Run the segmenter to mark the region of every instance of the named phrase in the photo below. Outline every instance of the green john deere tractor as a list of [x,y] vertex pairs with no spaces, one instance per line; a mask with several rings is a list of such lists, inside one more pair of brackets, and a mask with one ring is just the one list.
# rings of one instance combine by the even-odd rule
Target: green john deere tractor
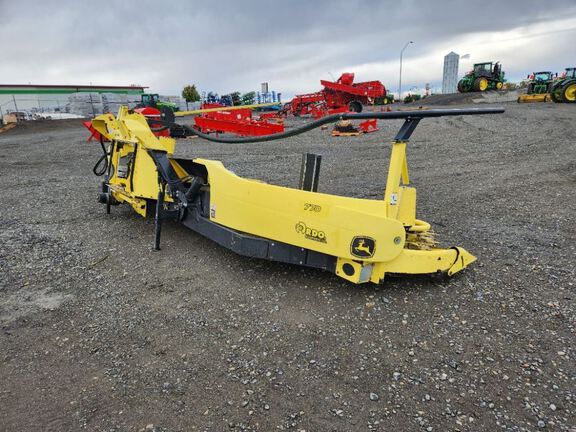
[[475,64],[473,70],[467,73],[458,83],[458,90],[460,93],[473,92],[483,92],[489,90],[498,90],[502,89],[505,79],[505,74],[502,70],[500,63],[488,62]]
[[530,83],[528,84],[527,91],[528,94],[541,94],[548,93],[551,88],[554,78],[552,71],[546,71],[544,72],[534,72],[530,78]]
[[570,103],[576,103],[576,67],[571,68],[566,68],[564,76],[558,80],[554,83],[550,92],[553,102]]
[[382,105],[393,104],[394,102],[394,96],[392,92],[386,92],[386,94],[387,95],[374,98],[374,105]]
[[135,107],[137,108],[150,107],[155,108],[161,111],[164,107],[164,109],[168,109],[174,112],[179,110],[176,104],[170,102],[160,101],[159,94],[145,94],[145,93],[141,95],[141,102]]
[[554,82],[554,74],[550,71],[545,71],[541,72],[535,72],[531,75],[528,76],[529,82],[527,87],[526,94],[521,94],[517,100],[518,103],[541,102],[547,102],[551,100],[549,93],[550,92]]

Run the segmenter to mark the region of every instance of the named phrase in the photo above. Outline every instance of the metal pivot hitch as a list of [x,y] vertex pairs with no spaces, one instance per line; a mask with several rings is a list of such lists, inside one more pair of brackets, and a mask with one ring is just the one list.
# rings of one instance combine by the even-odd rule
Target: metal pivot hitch
[[117,117],[107,114],[95,117],[92,126],[110,142],[95,173],[107,175],[103,187],[106,197],[105,203],[127,203],[141,216],[154,218],[155,226],[154,248],[159,250],[162,221],[168,219],[179,222],[194,231],[242,255],[327,270],[353,283],[373,282],[378,283],[388,274],[455,274],[477,259],[462,247],[442,248],[438,246],[429,224],[416,218],[416,189],[410,186],[406,149],[410,137],[421,120],[430,117],[489,114],[502,113],[503,108],[487,108],[344,114],[329,116],[287,132],[255,138],[233,138],[209,136],[186,126],[168,122],[167,127],[179,127],[184,136],[195,135],[215,142],[234,143],[269,141],[289,137],[341,119],[404,119],[403,124],[392,143],[384,200],[361,199],[318,193],[320,155],[307,154],[303,157],[299,189],[271,185],[260,181],[242,178],[227,170],[219,160],[174,158],[175,140],[165,137],[155,137],[144,116],[122,107]]

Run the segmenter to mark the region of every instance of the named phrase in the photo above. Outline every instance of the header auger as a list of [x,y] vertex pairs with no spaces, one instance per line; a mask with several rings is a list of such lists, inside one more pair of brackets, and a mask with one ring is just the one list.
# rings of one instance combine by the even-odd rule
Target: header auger
[[155,219],[155,249],[159,249],[162,221],[168,219],[180,222],[187,227],[242,255],[327,270],[354,283],[381,282],[386,274],[455,274],[477,259],[461,247],[438,248],[433,238],[429,224],[416,218],[416,188],[410,187],[406,150],[410,136],[423,118],[430,117],[502,113],[502,108],[483,108],[346,114],[330,116],[284,133],[264,137],[244,138],[216,138],[180,125],[183,135],[196,135],[214,141],[233,143],[267,141],[294,135],[342,119],[404,119],[404,123],[393,140],[386,187],[383,201],[336,196],[317,192],[321,156],[306,154],[303,159],[299,190],[242,178],[227,170],[220,161],[201,159],[183,159],[173,157],[176,141],[170,138],[155,137],[144,117],[123,107],[115,118],[111,113],[93,119],[93,127],[111,141],[101,157],[100,167],[95,167],[95,173],[105,175],[99,200],[110,210],[111,205],[127,203],[141,216]]

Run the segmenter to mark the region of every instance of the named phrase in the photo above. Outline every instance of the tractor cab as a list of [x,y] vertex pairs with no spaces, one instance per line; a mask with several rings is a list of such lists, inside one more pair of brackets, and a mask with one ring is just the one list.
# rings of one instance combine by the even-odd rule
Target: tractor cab
[[474,64],[473,71],[476,76],[487,76],[492,74],[493,67],[493,63],[491,62],[487,62],[489,63],[484,63]]
[[481,77],[485,77],[491,79],[500,79],[501,70],[501,66],[499,62],[494,63],[492,62],[488,62],[484,63],[480,63],[474,64],[473,70],[467,74],[476,78]]
[[157,107],[159,100],[159,95],[157,94],[142,94],[141,97],[141,104],[145,107]]
[[492,62],[488,62],[482,63],[475,64],[472,72],[476,77],[480,76],[491,77],[495,76],[499,76],[500,72],[500,66],[499,62],[494,63]]
[[565,78],[576,78],[576,68],[566,68],[565,71]]
[[534,72],[529,78],[534,81],[538,82],[542,82],[551,81],[553,78],[553,73],[549,71],[546,71],[542,72]]

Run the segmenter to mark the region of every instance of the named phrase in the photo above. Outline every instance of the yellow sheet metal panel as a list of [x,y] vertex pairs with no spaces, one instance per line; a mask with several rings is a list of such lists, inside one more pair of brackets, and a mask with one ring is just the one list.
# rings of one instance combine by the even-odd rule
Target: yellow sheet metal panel
[[136,161],[134,167],[134,177],[133,182],[134,186],[133,195],[138,197],[152,199],[156,200],[158,197],[159,186],[158,185],[158,177],[155,163],[149,154],[143,149],[139,147],[136,157]]
[[404,249],[400,255],[395,259],[389,262],[375,263],[371,281],[377,283],[382,279],[386,273],[410,274],[434,274],[438,272],[447,272],[450,276],[463,269],[477,259],[463,248],[452,248],[448,249],[416,250],[408,249]]
[[401,222],[406,226],[414,226],[416,223],[416,189],[412,187],[403,186],[399,188],[399,203],[396,216],[395,214],[395,218]]
[[[112,161],[114,168],[108,184],[116,186],[115,191],[120,189],[126,194],[135,198],[140,198],[157,199],[158,193],[158,182],[156,169],[156,165],[146,150],[139,145],[124,142],[120,144],[116,143]],[[123,169],[118,168],[123,164],[131,165]],[[134,154],[134,147],[138,145],[138,151]],[[128,170],[127,175],[123,176],[124,170]],[[119,162],[124,159],[124,163]],[[114,192],[115,198],[116,196],[117,192]],[[135,188],[132,190],[132,184]]]
[[146,217],[147,205],[146,200],[138,198],[133,197],[130,193],[126,192],[123,188],[117,185],[111,184],[110,188],[115,199],[119,202],[124,202],[132,206],[135,211],[143,217]]
[[[394,219],[398,220],[404,224],[404,225],[411,226],[415,224],[416,214],[416,189],[411,187],[403,186],[399,186],[394,192],[388,195],[389,199],[387,207],[387,216]],[[391,189],[395,189],[392,186]]]
[[244,232],[306,248],[334,256],[370,262],[390,261],[401,253],[405,240],[405,230],[400,222],[385,217],[383,201],[379,201],[336,196],[287,188],[241,178],[224,168],[220,162],[200,159],[194,161],[205,165],[208,171],[208,181],[210,185],[210,219],[219,224]]
[[465,268],[472,263],[476,261],[477,258],[464,249],[460,247],[456,247],[452,249],[459,251],[458,252],[458,256],[454,264],[448,271],[448,275],[451,276]]
[[399,191],[401,183],[405,184],[409,184],[409,175],[406,154],[406,142],[394,142],[392,145],[389,167],[385,192],[384,196],[384,200],[386,207],[386,214],[390,217],[395,217],[398,211],[399,199]]
[[369,282],[371,278],[373,269],[375,264],[369,262],[368,264],[343,258],[338,258],[336,265],[336,275],[337,275],[351,282],[359,284]]

